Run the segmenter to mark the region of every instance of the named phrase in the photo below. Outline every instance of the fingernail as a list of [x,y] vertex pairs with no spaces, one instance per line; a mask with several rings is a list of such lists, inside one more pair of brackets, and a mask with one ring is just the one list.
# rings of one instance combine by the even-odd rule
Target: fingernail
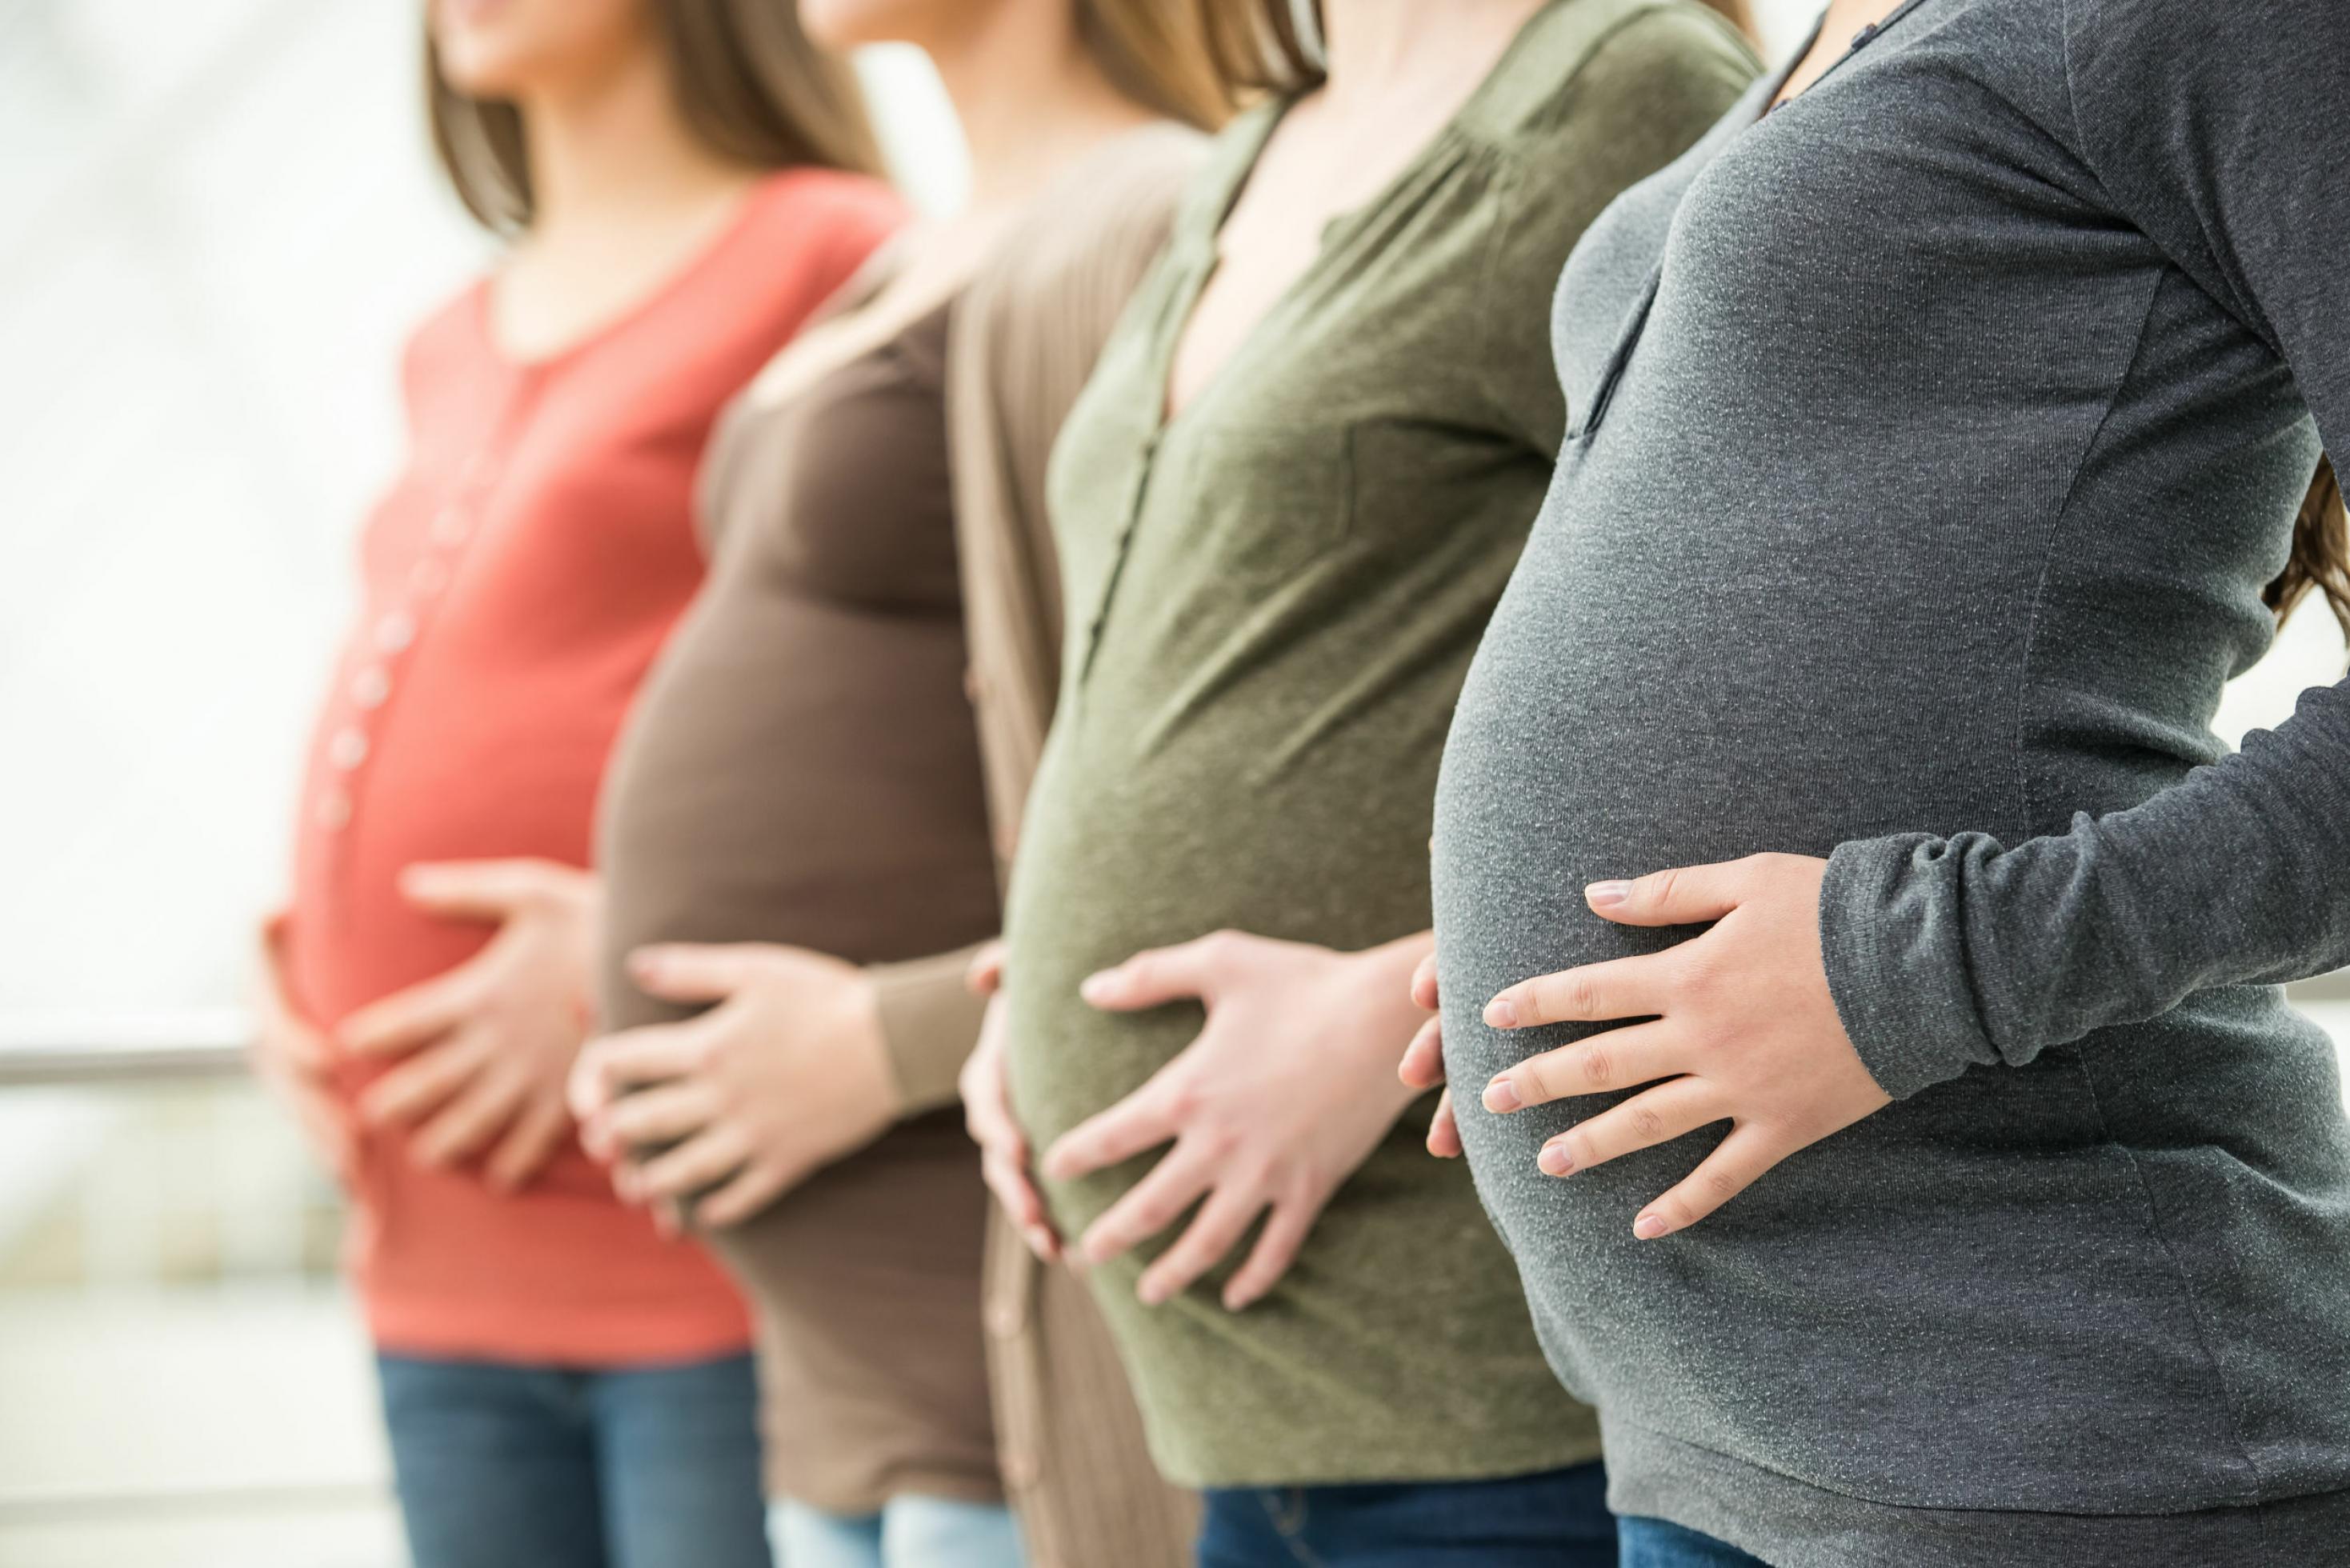
[[1154,1307],[1162,1304],[1167,1296],[1164,1287],[1146,1278],[1138,1288],[1138,1298],[1144,1305]]
[[1555,1177],[1562,1177],[1571,1174],[1575,1168],[1575,1160],[1564,1146],[1555,1144],[1543,1147],[1538,1158],[1538,1168],[1546,1174]]
[[1493,999],[1484,1010],[1483,1020],[1489,1026],[1503,1029],[1514,1028],[1518,1022],[1518,1012],[1514,1001],[1505,995]]
[[1613,880],[1590,884],[1586,889],[1586,900],[1595,908],[1611,907],[1627,901],[1629,896],[1631,884],[1624,880]]
[[1523,1102],[1513,1084],[1504,1076],[1498,1076],[1489,1083],[1482,1094],[1482,1102],[1487,1110],[1498,1113],[1508,1113],[1521,1107]]
[[1113,994],[1116,970],[1097,971],[1081,981],[1079,989],[1081,997],[1090,1003],[1098,1004]]
[[1647,1213],[1638,1219],[1633,1229],[1637,1239],[1650,1240],[1663,1236],[1669,1228],[1667,1221],[1660,1216]]

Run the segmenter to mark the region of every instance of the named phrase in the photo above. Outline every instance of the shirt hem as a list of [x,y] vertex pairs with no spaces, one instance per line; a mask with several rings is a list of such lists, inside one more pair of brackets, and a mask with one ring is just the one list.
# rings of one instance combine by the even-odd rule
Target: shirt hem
[[881,1512],[893,1499],[920,1497],[988,1506],[1009,1506],[1008,1490],[1001,1482],[977,1477],[965,1470],[916,1469],[875,1488],[832,1490],[820,1486],[792,1486],[790,1478],[771,1472],[765,1479],[764,1490],[769,1502],[788,1501],[844,1518],[867,1518]]
[[543,1303],[501,1303],[459,1308],[439,1302],[428,1305],[369,1296],[363,1304],[368,1330],[376,1350],[394,1355],[598,1369],[694,1363],[750,1353],[754,1338],[747,1316],[740,1313],[702,1312],[665,1315],[658,1306],[617,1307],[595,1317],[549,1324]]
[[1852,1497],[1616,1418],[1605,1423],[1610,1510],[1618,1515],[1657,1518],[1715,1537],[1781,1568],[2128,1568],[2159,1561],[2222,1564],[2319,1561],[2350,1532],[2350,1489],[2245,1506],[2195,1507],[2167,1513],[2102,1513],[1907,1505]]
[[1173,1484],[1196,1490],[1370,1484],[1498,1480],[1545,1472],[1602,1459],[1602,1442],[1596,1434],[1561,1442],[1553,1435],[1506,1449],[1493,1446],[1448,1451],[1452,1446],[1423,1433],[1393,1446],[1364,1446],[1343,1451],[1323,1450],[1306,1463],[1289,1454],[1281,1463],[1212,1462],[1195,1455],[1170,1453],[1153,1442],[1152,1454],[1163,1477]]

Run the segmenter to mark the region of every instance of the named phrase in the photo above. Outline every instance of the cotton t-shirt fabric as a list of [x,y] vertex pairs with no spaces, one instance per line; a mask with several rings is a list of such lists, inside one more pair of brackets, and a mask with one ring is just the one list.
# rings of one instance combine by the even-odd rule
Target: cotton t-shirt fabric
[[1506,983],[1686,938],[1604,923],[1581,904],[1586,882],[1773,850],[1831,856],[1819,919],[1830,987],[1859,1054],[1897,1104],[1788,1159],[1710,1220],[1660,1242],[1635,1241],[1631,1219],[1718,1140],[1717,1128],[1556,1181],[1535,1171],[1538,1143],[1608,1103],[1591,1096],[1495,1118],[1461,1096],[1462,1135],[1488,1206],[1518,1257],[1553,1365],[1604,1413],[1614,1500],[1791,1565],[2306,1563],[2339,1560],[2350,1533],[2350,1144],[2333,1048],[2270,984],[2350,961],[2350,690],[2313,691],[2291,721],[2228,756],[2209,728],[2223,683],[2270,645],[2261,588],[2277,575],[2324,436],[2350,445],[2350,204],[2337,106],[2350,99],[2350,12],[2331,0],[1929,0],[1905,7],[1818,85],[1765,119],[1762,88],[1685,159],[1626,195],[1592,230],[1561,279],[1554,326],[1559,375],[1575,416],[1547,503],[1461,696],[1437,800],[1436,895],[1449,1067],[1461,1085],[1590,1032],[1582,1024],[1503,1035],[1478,1012]]
[[[1069,618],[1059,701],[1020,838],[1007,920],[1010,1075],[1016,1108],[1036,1147],[1135,1089],[1195,1038],[1203,1014],[1194,1003],[1113,1015],[1079,1000],[1081,979],[1137,951],[1231,928],[1355,950],[1427,925],[1426,849],[1436,757],[1458,683],[1545,486],[1565,416],[1542,338],[1544,302],[1573,240],[1617,192],[1677,156],[1736,98],[1754,68],[1742,43],[1711,11],[1642,0],[1561,0],[1537,13],[1461,111],[1377,198],[1330,225],[1321,252],[1199,396],[1171,423],[1161,417],[1173,345],[1216,260],[1218,231],[1285,104],[1263,105],[1224,134],[1064,431],[1049,480]],[[1424,1153],[1425,1106],[1406,1117],[1331,1201],[1284,1280],[1256,1306],[1232,1314],[1215,1297],[1225,1271],[1156,1309],[1134,1298],[1139,1269],[1159,1244],[1088,1273],[1128,1363],[1161,1470],[1184,1484],[1230,1486],[1454,1479],[1531,1472],[1595,1457],[1594,1421],[1544,1375],[1517,1282],[1461,1169]],[[1155,1153],[1076,1182],[1046,1184],[1057,1224],[1075,1235],[1150,1168]]]
[[[604,1007],[619,1028],[676,1021],[701,1010],[645,996],[627,978],[627,954],[652,941],[783,943],[860,963],[918,960],[986,939],[997,929],[998,898],[969,702],[943,407],[950,300],[806,382],[771,398],[756,382],[725,414],[706,469],[702,514],[711,534],[712,577],[654,671],[616,755],[601,837],[608,883]],[[987,1196],[959,1110],[912,1112],[869,1144],[815,1172],[752,1219],[706,1237],[743,1282],[757,1314],[763,1417],[770,1494],[841,1514],[867,1515],[899,1494],[1000,1500],[981,1329],[979,1280]]]
[[[949,347],[947,410],[974,710],[999,867],[1008,867],[1057,691],[1062,624],[1059,567],[1049,525],[1045,481],[1053,443],[1125,306],[1165,243],[1177,201],[1208,148],[1200,132],[1162,122],[1121,134],[1057,179],[1004,239],[959,301]],[[1068,1265],[1037,1261],[1000,1205],[990,1208],[983,1290],[999,1457],[1031,1568],[1190,1568],[1200,1513],[1197,1498],[1160,1479],[1146,1449],[1140,1419],[1107,1330],[1086,1284]]]
[[[786,171],[759,182],[722,234],[642,304],[564,352],[535,361],[510,360],[489,339],[486,284],[472,288],[420,328],[403,359],[408,464],[370,517],[360,546],[365,607],[338,664],[313,742],[297,824],[294,894],[286,928],[286,981],[297,1009],[328,1032],[358,1008],[471,958],[492,930],[428,916],[399,895],[397,877],[414,862],[527,857],[588,865],[593,806],[613,738],[647,669],[702,576],[690,506],[693,473],[717,410],[864,261],[900,216],[899,203],[877,182],[827,171]],[[382,1348],[404,1354],[599,1367],[734,1353],[747,1342],[748,1322],[730,1284],[697,1247],[661,1240],[646,1216],[618,1202],[606,1172],[569,1142],[534,1184],[514,1195],[494,1191],[473,1167],[430,1170],[411,1160],[405,1131],[386,1127],[359,1139],[350,1251],[370,1331]],[[338,1094],[349,1102],[390,1064],[345,1060],[334,1074]]]

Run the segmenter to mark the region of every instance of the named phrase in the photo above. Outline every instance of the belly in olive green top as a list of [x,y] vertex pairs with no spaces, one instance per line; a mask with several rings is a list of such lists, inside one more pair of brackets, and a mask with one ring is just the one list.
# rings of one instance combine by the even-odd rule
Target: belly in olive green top
[[[1710,13],[1676,0],[1559,0],[1536,16],[1461,112],[1376,201],[1332,225],[1320,257],[1177,421],[1159,419],[1172,342],[1215,261],[1216,233],[1283,107],[1266,104],[1228,131],[1062,435],[1051,485],[1070,624],[1059,710],[1023,831],[1007,929],[1014,1102],[1037,1147],[1138,1086],[1191,1042],[1203,1017],[1196,1005],[1109,1015],[1077,999],[1082,978],[1134,952],[1230,927],[1352,950],[1426,928],[1430,799],[1447,723],[1472,651],[1544,495],[1565,417],[1544,343],[1551,290],[1573,242],[1614,193],[1671,160],[1739,96],[1752,59]],[[1424,1153],[1425,1106],[1409,1114],[1333,1201],[1282,1286],[1239,1314],[1217,1303],[1221,1273],[1156,1310],[1134,1301],[1141,1258],[1095,1272],[1165,1470],[1191,1485],[1296,1484],[1504,1476],[1594,1458],[1596,1427],[1544,1367],[1516,1274],[1461,1169]],[[1063,1228],[1077,1231],[1150,1167],[1150,1156],[1048,1192]]]

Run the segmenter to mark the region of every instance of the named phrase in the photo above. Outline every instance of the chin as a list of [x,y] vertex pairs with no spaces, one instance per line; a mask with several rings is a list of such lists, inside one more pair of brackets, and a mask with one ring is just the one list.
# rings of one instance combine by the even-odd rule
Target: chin
[[639,35],[647,0],[428,0],[428,23],[442,73],[452,88],[468,97],[494,99],[522,97],[535,86],[580,69],[590,62],[631,47]]
[[818,46],[837,52],[873,45],[898,43],[926,45],[972,12],[986,8],[989,0],[797,0],[797,12],[803,32]]

